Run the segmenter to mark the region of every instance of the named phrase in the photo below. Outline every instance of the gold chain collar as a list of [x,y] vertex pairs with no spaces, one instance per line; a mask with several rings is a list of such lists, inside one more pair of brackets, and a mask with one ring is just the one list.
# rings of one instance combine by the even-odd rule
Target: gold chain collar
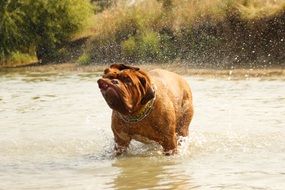
[[123,115],[118,112],[119,115],[125,122],[134,123],[142,120],[149,115],[153,108],[154,103],[156,98],[155,88],[153,88],[154,92],[154,98],[153,98],[149,101],[146,103],[146,105],[139,111],[140,112],[134,115]]

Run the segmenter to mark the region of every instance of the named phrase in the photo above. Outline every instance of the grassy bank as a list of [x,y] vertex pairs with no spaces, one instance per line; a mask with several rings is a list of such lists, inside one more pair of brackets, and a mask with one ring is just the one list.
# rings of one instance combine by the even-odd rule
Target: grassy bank
[[141,1],[133,4],[122,3],[107,9],[94,17],[94,26],[92,29],[93,33],[87,43],[83,56],[88,58],[91,62],[102,62],[106,63],[119,61],[126,62],[171,62],[174,60],[179,60],[193,63],[199,67],[227,67],[247,65],[247,66],[280,65],[284,63],[285,41],[285,5],[284,1],[244,0],[237,1],[223,0],[218,0],[184,1],[174,0],[167,4],[165,2],[153,0]]
[[84,65],[102,63],[122,62],[137,63],[162,63],[181,62],[189,64],[194,67],[219,68],[248,67],[268,67],[277,66],[282,67],[285,63],[285,0],[178,0],[155,0],[129,1],[121,0],[109,5],[103,10],[89,18],[89,26],[75,35],[71,41],[67,42],[58,49],[59,53],[56,62],[74,62]]

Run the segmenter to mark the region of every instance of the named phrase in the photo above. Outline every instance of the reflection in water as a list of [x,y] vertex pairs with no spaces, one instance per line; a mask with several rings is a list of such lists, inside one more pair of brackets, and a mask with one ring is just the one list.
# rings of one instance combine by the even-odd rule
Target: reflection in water
[[138,157],[126,158],[117,159],[112,165],[112,166],[120,169],[120,173],[117,175],[112,183],[114,189],[131,189],[129,190],[138,189],[179,189],[183,190],[190,189],[196,186],[193,186],[190,176],[185,175],[185,173],[177,167],[177,162],[175,162],[175,157],[164,158],[164,157],[159,158],[157,157],[146,157],[142,158]]

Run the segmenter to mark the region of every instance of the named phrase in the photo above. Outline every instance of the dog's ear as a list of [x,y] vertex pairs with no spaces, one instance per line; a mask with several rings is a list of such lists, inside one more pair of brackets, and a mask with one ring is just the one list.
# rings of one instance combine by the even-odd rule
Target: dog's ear
[[141,102],[142,105],[144,105],[150,100],[154,98],[155,94],[154,90],[150,87],[149,87],[146,92],[146,93],[142,99]]
[[139,77],[139,80],[143,87],[146,88],[146,79],[143,77]]
[[145,72],[141,71],[137,72],[137,73],[139,81],[142,86],[142,88],[145,90],[141,90],[145,92],[144,96],[142,98],[140,103],[143,105],[147,103],[150,100],[154,98],[155,94],[155,92],[153,88],[152,87],[150,80],[146,74]]
[[113,64],[109,67],[111,68],[115,68],[121,71],[122,70],[129,69],[137,71],[141,70],[137,67],[130,66],[122,64]]

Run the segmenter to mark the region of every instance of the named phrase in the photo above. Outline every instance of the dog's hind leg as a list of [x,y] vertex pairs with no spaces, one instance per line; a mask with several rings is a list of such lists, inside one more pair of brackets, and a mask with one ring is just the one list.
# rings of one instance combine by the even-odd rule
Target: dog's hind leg
[[176,133],[178,136],[182,136],[184,137],[188,136],[189,130],[189,126],[193,116],[193,109],[192,102],[189,100],[184,100],[179,116],[177,120]]

